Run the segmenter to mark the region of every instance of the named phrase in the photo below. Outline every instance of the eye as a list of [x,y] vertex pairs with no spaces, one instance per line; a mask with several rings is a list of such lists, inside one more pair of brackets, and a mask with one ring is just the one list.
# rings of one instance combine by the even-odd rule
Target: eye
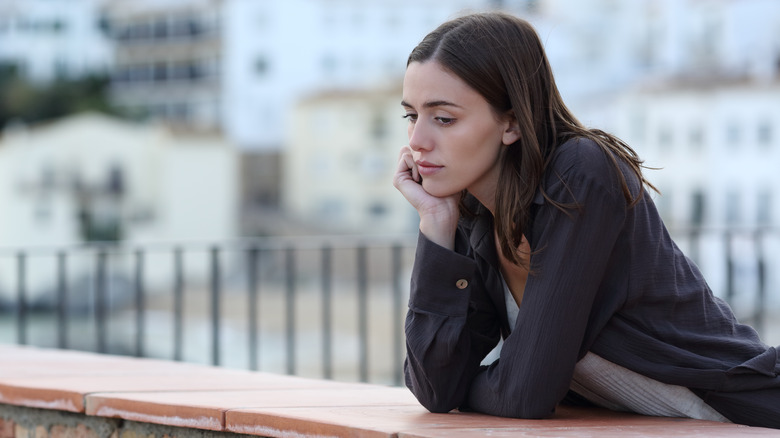
[[408,119],[410,123],[414,123],[417,121],[418,115],[413,113],[408,113],[404,115],[401,118]]
[[454,123],[455,121],[455,119],[454,118],[442,117],[436,117],[435,120],[437,120],[440,124],[445,125],[450,125]]

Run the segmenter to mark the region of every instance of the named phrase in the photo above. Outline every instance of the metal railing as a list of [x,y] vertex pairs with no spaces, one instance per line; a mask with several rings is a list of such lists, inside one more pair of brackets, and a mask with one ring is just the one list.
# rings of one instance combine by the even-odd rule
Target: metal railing
[[[191,361],[320,377],[401,384],[404,352],[403,326],[415,236],[393,237],[313,237],[250,239],[237,242],[139,245],[110,244],[0,249],[0,341]],[[678,230],[674,239],[701,268],[714,290],[738,310],[738,316],[761,332],[766,329],[770,286],[776,289],[779,279],[770,275],[780,263],[780,229],[705,229]]]
[[[242,319],[245,345],[245,368],[261,370],[261,303],[263,297],[270,297],[282,305],[275,311],[279,324],[269,329],[283,339],[283,372],[298,375],[300,328],[305,325],[311,333],[320,334],[320,377],[330,379],[335,377],[334,363],[340,353],[333,348],[340,335],[334,326],[350,317],[341,312],[337,320],[334,316],[338,306],[347,303],[354,309],[353,322],[357,362],[349,374],[361,381],[377,380],[400,385],[402,377],[403,350],[403,328],[410,267],[415,240],[414,236],[393,237],[318,237],[246,240],[239,242],[138,245],[99,244],[0,250],[1,275],[16,277],[11,281],[0,282],[0,321],[6,320],[6,337],[0,341],[143,356],[159,356],[185,361],[187,300],[207,302],[198,324],[208,326],[208,358],[199,360],[222,366],[231,353],[224,351],[226,325],[233,319]],[[161,351],[160,340],[149,333],[148,311],[150,298],[157,301],[168,296],[171,338],[168,356],[149,352],[150,338],[157,351]],[[132,340],[128,342],[113,337],[111,319],[121,314],[131,313]],[[150,281],[150,260],[170,258],[169,275],[157,274]],[[369,352],[381,348],[386,348],[382,368],[371,377]],[[307,318],[312,318],[311,306],[319,306],[319,324],[300,319],[300,304],[310,307]],[[228,312],[223,303],[226,295],[243,295],[241,304]],[[30,329],[42,320],[54,320],[54,324],[43,324],[37,340],[31,338]],[[195,268],[187,269],[185,258],[199,254],[205,257]],[[202,332],[189,339],[196,349],[203,349]],[[82,335],[77,343],[68,334],[78,322]],[[36,276],[52,278],[55,282],[38,281],[34,292],[29,280]],[[371,342],[371,330],[381,331],[384,342]],[[29,270],[32,259],[39,260],[35,275]],[[316,304],[300,302],[302,298],[311,301],[316,298]],[[374,313],[385,313],[385,318],[374,318]],[[382,308],[369,309],[371,301]],[[69,278],[75,271],[80,281]],[[79,300],[74,303],[74,293],[79,291]],[[278,350],[279,342],[273,341],[273,348]],[[15,338],[8,336],[10,330],[15,331]],[[242,307],[245,315],[236,315]]]

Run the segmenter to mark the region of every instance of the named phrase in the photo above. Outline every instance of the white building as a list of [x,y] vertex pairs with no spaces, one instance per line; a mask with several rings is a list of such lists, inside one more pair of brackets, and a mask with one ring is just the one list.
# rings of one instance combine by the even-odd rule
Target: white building
[[[83,241],[79,228],[79,209],[87,209],[97,220],[118,221],[122,228],[122,240],[129,242],[172,240],[189,240],[228,239],[236,236],[237,215],[236,206],[237,164],[234,149],[221,138],[178,134],[156,126],[134,124],[95,114],[82,114],[39,127],[7,129],[0,144],[0,207],[4,212],[0,221],[0,240],[3,246],[67,244]],[[114,218],[104,216],[104,212],[116,210],[119,216]]]
[[112,102],[131,114],[202,129],[219,130],[222,124],[221,73],[222,54],[224,50],[220,18],[223,2],[219,0],[135,0],[131,2],[122,0],[112,0],[105,3],[102,12],[106,16],[115,50],[115,66],[112,76],[110,96]]
[[407,142],[406,122],[402,117],[400,87],[371,91],[338,91],[324,92],[301,101],[293,112],[289,128],[291,137],[284,159],[283,205],[287,213],[299,221],[311,224],[311,229],[321,232],[339,232],[385,234],[408,232],[417,228],[417,214],[392,186],[392,178],[400,147]]
[[0,63],[15,65],[21,74],[36,82],[45,83],[59,77],[64,78],[76,77],[92,73],[108,73],[113,55],[110,41],[105,34],[98,7],[101,0],[75,0],[61,1],[39,0],[0,0]]
[[660,207],[670,225],[749,226],[780,225],[780,176],[775,167],[780,160],[780,83],[779,79],[772,82],[745,80],[726,80],[690,83],[680,81],[635,90],[624,94],[615,106],[617,121],[614,131],[632,145],[651,167],[661,167],[656,171],[648,171],[648,175],[665,195],[659,199]]
[[627,1],[605,0],[543,0],[538,2],[537,12],[533,20],[545,45],[563,97],[581,119],[588,124],[610,123],[606,108],[617,93],[640,84],[681,76],[751,77],[768,81],[777,74],[780,52],[780,3],[772,0],[637,0]]

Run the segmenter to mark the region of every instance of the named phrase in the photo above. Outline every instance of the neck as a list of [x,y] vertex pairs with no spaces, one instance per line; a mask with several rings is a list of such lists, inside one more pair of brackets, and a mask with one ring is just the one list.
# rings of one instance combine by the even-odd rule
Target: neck
[[497,181],[494,181],[488,184],[483,184],[480,186],[467,188],[467,191],[473,196],[485,207],[490,211],[491,215],[495,218],[496,212],[495,204]]

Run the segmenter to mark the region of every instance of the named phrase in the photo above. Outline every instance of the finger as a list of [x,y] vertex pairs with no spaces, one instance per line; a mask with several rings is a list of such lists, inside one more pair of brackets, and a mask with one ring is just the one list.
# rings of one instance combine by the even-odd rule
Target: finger
[[419,170],[412,156],[411,151],[408,146],[401,149],[397,171],[399,173],[405,173],[411,176],[411,179],[416,182],[419,182],[420,180]]
[[417,182],[417,183],[421,182],[421,177],[419,173],[419,169],[412,156],[410,155],[405,155],[406,158],[408,162],[411,172],[413,181]]

